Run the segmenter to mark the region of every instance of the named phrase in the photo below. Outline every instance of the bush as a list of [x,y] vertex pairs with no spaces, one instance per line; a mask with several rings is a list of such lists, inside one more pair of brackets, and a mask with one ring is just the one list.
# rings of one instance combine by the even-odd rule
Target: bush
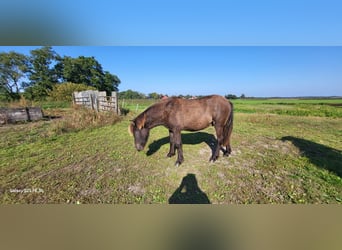
[[77,91],[77,92],[81,91],[90,90],[96,90],[96,88],[82,84],[78,84],[69,82],[66,83],[58,84],[54,86],[52,91],[49,92],[49,96],[50,96],[52,100],[59,101],[72,101],[72,98],[73,92]]
[[23,97],[24,95],[25,99],[33,101],[33,100],[37,101],[41,101],[46,100],[46,98],[48,91],[44,86],[36,85],[35,86],[31,86],[26,88],[24,94],[23,92]]

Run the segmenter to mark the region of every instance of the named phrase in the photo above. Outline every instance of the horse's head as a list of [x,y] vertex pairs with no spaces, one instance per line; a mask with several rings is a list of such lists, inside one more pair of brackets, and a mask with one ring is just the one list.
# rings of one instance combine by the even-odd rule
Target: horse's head
[[134,141],[136,149],[139,151],[143,150],[148,140],[149,135],[149,131],[150,129],[145,127],[146,114],[142,116],[139,116],[130,123],[128,130],[129,128],[129,133],[134,136]]

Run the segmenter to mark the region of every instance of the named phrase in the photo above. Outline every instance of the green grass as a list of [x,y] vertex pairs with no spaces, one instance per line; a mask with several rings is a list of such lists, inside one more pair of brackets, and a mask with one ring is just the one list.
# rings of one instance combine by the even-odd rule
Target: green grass
[[149,106],[156,102],[156,100],[152,99],[134,99],[130,100],[124,99],[126,100],[119,100],[119,107],[122,108],[127,109],[132,112],[141,112]]
[[342,117],[342,99],[245,99],[239,100],[233,100],[234,105],[235,103],[236,112],[249,113],[277,114],[281,115],[302,116],[308,116],[331,117],[335,118]]
[[[69,129],[59,129],[63,120],[75,120],[72,110],[65,108],[48,110],[52,114],[59,114],[63,118],[24,124],[0,126],[0,204],[19,203],[112,203],[116,204],[147,203],[168,203],[170,196],[196,202],[205,194],[210,202],[215,204],[284,203],[342,203],[341,154],[342,117],[338,106],[330,106],[335,116],[329,116],[316,113],[316,107],[322,105],[323,100],[311,103],[293,101],[294,104],[283,104],[284,100],[278,101],[258,100],[258,102],[239,100],[234,101],[236,110],[232,140],[232,155],[228,158],[220,156],[217,162],[209,163],[214,132],[212,126],[200,132],[190,133],[184,132],[182,137],[185,162],[178,168],[174,166],[175,158],[166,158],[169,147],[167,129],[159,127],[152,130],[149,141],[144,151],[138,153],[133,146],[133,139],[127,132],[129,121],[150,104],[150,100],[139,101],[139,110],[132,109],[138,104],[133,101],[127,105],[130,109],[130,113],[114,124],[102,121],[77,128],[67,125]],[[273,113],[273,109],[290,110],[297,105],[303,105],[312,113],[304,116]],[[186,193],[186,188],[180,189],[182,179],[192,173],[197,183],[187,183],[187,188],[195,187],[198,192]],[[245,108],[256,112],[241,112],[238,108]],[[89,123],[86,118],[83,123]]]

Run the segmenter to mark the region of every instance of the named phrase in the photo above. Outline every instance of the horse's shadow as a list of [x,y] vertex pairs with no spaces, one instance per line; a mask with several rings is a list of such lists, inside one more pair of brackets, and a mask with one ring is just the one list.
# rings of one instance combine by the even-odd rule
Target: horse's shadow
[[320,144],[304,139],[291,136],[286,136],[281,138],[282,141],[290,141],[300,150],[301,154],[305,156],[315,165],[320,168],[326,169],[334,173],[338,176],[342,178],[342,151]]
[[[182,144],[186,144],[195,145],[204,142],[209,146],[213,154],[216,147],[217,143],[215,136],[211,134],[204,132],[196,132],[194,133],[186,133],[181,135],[182,140]],[[148,147],[147,156],[153,155],[155,153],[164,145],[169,143],[170,141],[169,136],[153,141]]]

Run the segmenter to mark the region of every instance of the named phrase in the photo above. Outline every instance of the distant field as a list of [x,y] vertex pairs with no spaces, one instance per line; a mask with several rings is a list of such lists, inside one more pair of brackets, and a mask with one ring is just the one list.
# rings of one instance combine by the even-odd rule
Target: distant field
[[342,117],[342,99],[311,99],[313,100],[307,99],[258,99],[256,100],[247,99],[243,100],[233,100],[234,104],[236,104],[236,111],[244,113],[267,113],[284,115],[301,116],[308,116],[331,117]]
[[[298,116],[308,116],[331,117],[336,117],[334,118],[342,117],[342,99],[237,99],[231,101],[235,104],[234,108],[237,113],[263,113]],[[154,103],[156,100],[147,99],[145,100],[120,100],[120,107],[123,107],[132,111],[142,111],[150,105]]]
[[[137,152],[133,145],[133,138],[128,135],[127,130],[130,120],[154,102],[153,100],[121,100],[120,107],[129,110],[127,116],[113,119],[111,114],[100,115],[86,111],[74,109],[70,105],[49,103],[41,104],[46,115],[55,118],[33,123],[0,126],[0,203],[112,203],[119,204],[136,203],[201,202],[208,201],[213,204],[298,203],[342,203],[342,148],[341,144],[342,132],[342,100],[319,100],[271,99],[251,100],[233,100],[235,111],[235,118],[232,139],[232,155],[227,158],[221,156],[216,163],[208,163],[215,135],[212,127],[202,131],[193,133],[184,132],[182,136],[185,161],[179,168],[174,166],[175,158],[165,158],[168,148],[168,131],[161,126],[152,130],[148,144],[143,152]],[[179,188],[183,180],[191,180],[200,192],[190,194]]]

